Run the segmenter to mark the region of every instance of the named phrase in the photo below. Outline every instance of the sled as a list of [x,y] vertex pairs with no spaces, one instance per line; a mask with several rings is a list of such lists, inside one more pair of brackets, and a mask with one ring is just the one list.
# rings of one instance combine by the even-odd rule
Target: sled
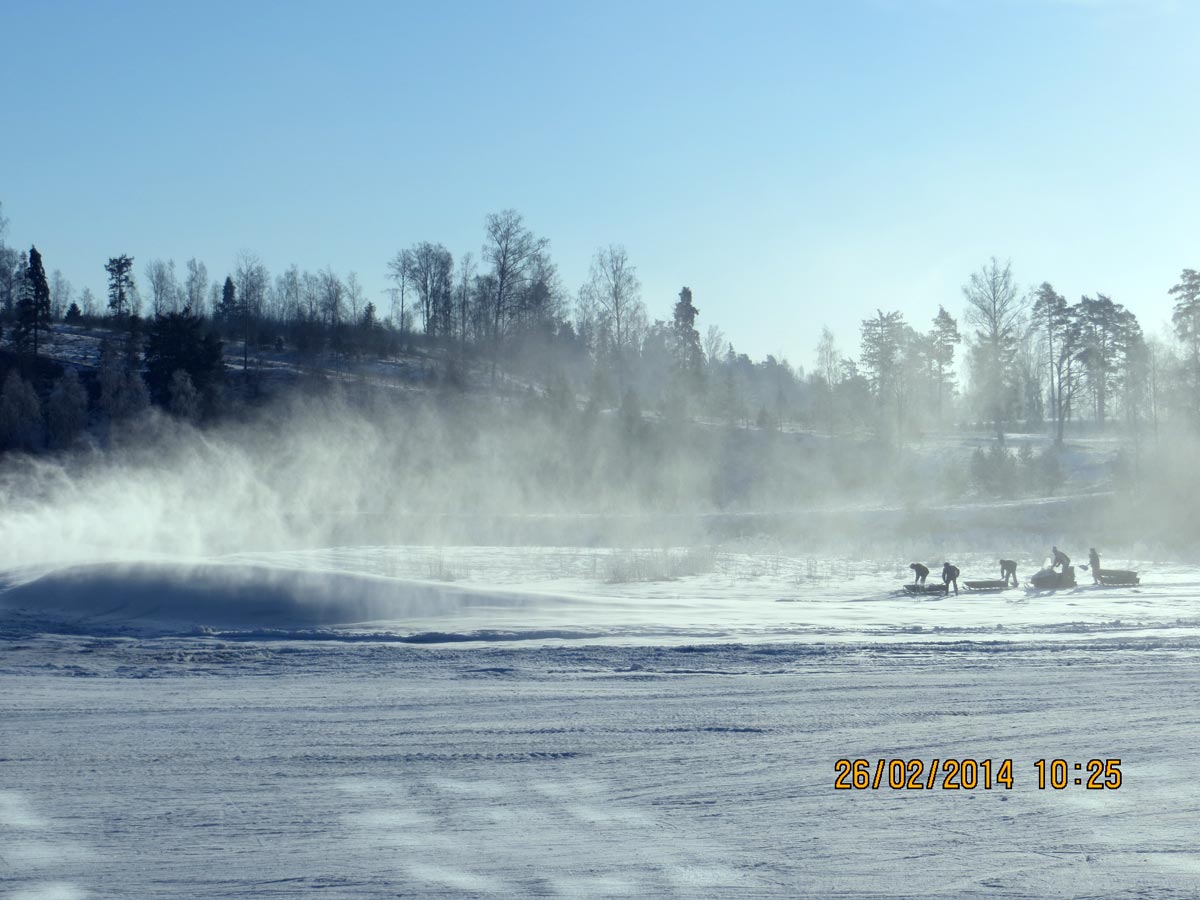
[[1097,573],[1101,584],[1113,586],[1135,586],[1140,584],[1139,576],[1137,572],[1128,570],[1100,569]]
[[947,593],[948,585],[942,583],[922,584],[909,584],[902,585],[906,593],[917,596],[926,595],[943,595]]
[[963,584],[967,591],[975,593],[982,592],[999,592],[1013,586],[1011,583],[1000,579],[985,580],[964,581]]

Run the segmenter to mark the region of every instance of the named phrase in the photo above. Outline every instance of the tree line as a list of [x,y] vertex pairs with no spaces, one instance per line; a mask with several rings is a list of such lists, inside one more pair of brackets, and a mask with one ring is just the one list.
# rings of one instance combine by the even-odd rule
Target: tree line
[[[545,238],[536,234],[514,209],[486,216],[480,251],[455,257],[442,243],[423,240],[398,250],[385,264],[390,284],[385,311],[368,298],[356,275],[289,267],[273,277],[259,257],[242,252],[226,275],[211,280],[205,262],[190,258],[181,274],[173,261],[151,259],[137,275],[134,257],[124,252],[107,259],[104,307],[87,288],[77,295],[59,271],[48,272],[36,245],[20,251],[5,244],[7,223],[0,214],[0,322],[13,376],[32,386],[6,408],[31,410],[30,392],[48,404],[57,384],[37,384],[37,365],[59,324],[104,332],[105,342],[84,413],[119,419],[152,402],[193,419],[218,414],[235,387],[244,393],[258,362],[273,355],[305,361],[415,360],[442,383],[539,392],[558,403],[660,415],[665,420],[697,419],[774,429],[794,427],[840,434],[874,434],[896,442],[963,424],[1005,433],[1049,431],[1060,444],[1072,424],[1103,428],[1116,422],[1136,435],[1174,417],[1200,425],[1200,275],[1188,268],[1169,291],[1174,300],[1174,344],[1147,339],[1131,311],[1101,292],[1071,304],[1047,282],[1030,291],[1018,287],[1010,264],[993,259],[970,275],[963,287],[965,333],[943,303],[920,331],[900,312],[881,309],[862,321],[857,356],[843,354],[829,329],[820,332],[814,369],[807,373],[772,355],[758,362],[735,350],[715,323],[700,331],[700,310],[689,287],[683,285],[663,318],[651,320],[634,263],[619,243],[596,250],[585,282],[572,291],[563,284]],[[42,416],[46,444],[62,441],[49,436],[49,411]],[[9,437],[7,446],[36,443]],[[241,367],[225,364],[226,351]]]
[[1047,281],[1025,292],[1017,284],[1010,264],[993,258],[968,278],[962,289],[966,335],[960,331],[959,321],[940,305],[926,332],[910,326],[901,312],[882,310],[862,321],[858,359],[840,356],[832,335],[826,329],[817,348],[817,368],[813,375],[824,395],[821,407],[828,429],[833,430],[840,416],[861,426],[873,421],[876,432],[909,436],[946,427],[950,422],[990,428],[1002,442],[1006,432],[1050,433],[1059,446],[1071,424],[1100,431],[1116,424],[1136,440],[1168,419],[1200,427],[1200,277],[1194,269],[1184,269],[1177,284],[1167,289],[1173,303],[1174,343],[1147,337],[1134,313],[1105,293],[1082,296],[1072,304]]

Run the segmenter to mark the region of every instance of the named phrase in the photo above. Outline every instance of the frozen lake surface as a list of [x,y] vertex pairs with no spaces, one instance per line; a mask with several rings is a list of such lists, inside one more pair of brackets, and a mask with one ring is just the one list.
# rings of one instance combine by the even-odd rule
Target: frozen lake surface
[[[1200,893],[1194,748],[1200,729],[1200,569],[1115,559],[1105,564],[1142,569],[1143,586],[923,599],[894,595],[908,560],[810,559],[761,553],[390,547],[10,571],[0,598],[0,889],[15,898],[328,896],[333,897],[1175,897]],[[1012,790],[834,790],[835,761],[842,759],[1013,759]],[[1038,789],[1035,760],[1122,759],[1119,790]],[[958,559],[965,577],[993,577],[993,559]],[[696,574],[643,582],[669,570]]]
[[[691,642],[969,640],[1090,639],[1099,635],[1178,638],[1200,628],[1200,569],[1134,560],[1104,560],[1107,567],[1139,569],[1150,576],[1139,587],[1098,587],[1080,570],[1077,588],[1055,592],[1009,591],[915,598],[898,589],[911,575],[905,561],[791,556],[696,549],[626,550],[549,547],[354,547],[323,550],[242,554],[211,559],[146,559],[25,569],[0,576],[0,605],[11,609],[3,627],[16,634],[47,629],[130,635],[209,633],[231,639],[328,638],[420,642],[598,640],[611,644]],[[999,577],[994,558],[954,558],[965,581]],[[1037,566],[1021,569],[1023,583]],[[928,561],[937,582],[939,562]]]

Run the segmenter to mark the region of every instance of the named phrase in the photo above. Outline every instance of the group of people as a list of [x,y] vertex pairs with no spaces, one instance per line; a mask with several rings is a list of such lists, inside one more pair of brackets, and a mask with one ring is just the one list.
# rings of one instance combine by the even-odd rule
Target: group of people
[[[1010,559],[999,559],[1000,573],[1006,587],[1019,585],[1017,574],[1017,563]],[[954,593],[959,594],[957,581],[961,571],[949,562],[944,562],[942,570],[942,580],[948,591],[953,587]],[[1054,546],[1052,552],[1051,568],[1064,573],[1071,562],[1067,555]],[[1100,558],[1094,547],[1089,552],[1089,565],[1094,584],[1101,584],[1100,575]],[[909,567],[915,574],[914,585],[924,585],[930,572],[929,567],[914,561]]]
[[[1093,580],[1093,584],[1102,584],[1101,577],[1100,558],[1095,548],[1089,548],[1089,564],[1087,568],[1090,570]],[[1057,569],[1061,572],[1065,572],[1071,561],[1069,557],[1055,546],[1052,551],[1051,569]]]
[[[947,592],[952,584],[954,593],[958,594],[957,580],[960,574],[960,570],[948,562],[944,562],[942,573],[942,580],[947,585]],[[915,574],[914,584],[924,585],[930,570],[922,564],[915,562],[909,565]]]

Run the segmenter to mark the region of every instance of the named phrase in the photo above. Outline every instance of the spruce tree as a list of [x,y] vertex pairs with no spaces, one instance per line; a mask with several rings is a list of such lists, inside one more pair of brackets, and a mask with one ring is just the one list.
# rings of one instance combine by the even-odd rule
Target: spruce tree
[[25,280],[29,282],[29,289],[32,306],[29,313],[30,327],[34,335],[34,355],[37,355],[39,337],[50,328],[50,285],[46,275],[46,266],[42,262],[42,254],[37,252],[37,247],[29,247],[29,270],[25,272]]
[[221,296],[216,312],[216,318],[224,324],[227,328],[236,323],[238,316],[238,308],[236,287],[231,277],[227,276],[222,287]]
[[14,339],[18,346],[31,347],[34,358],[38,355],[41,334],[47,331],[51,323],[51,309],[50,290],[41,254],[34,245],[30,251],[27,268],[25,272],[25,286],[18,304],[17,315],[18,320],[14,335]]
[[878,425],[881,431],[886,431],[890,423],[888,412],[893,408],[898,397],[900,365],[906,326],[901,311],[886,312],[877,309],[877,316],[861,322],[861,363],[875,401],[878,414]]
[[192,313],[189,307],[180,312],[156,317],[148,335],[145,351],[148,385],[155,400],[168,406],[172,398],[171,385],[174,374],[181,371],[188,376],[191,386],[202,394],[209,394],[221,376],[223,369],[222,343],[206,330],[200,317]]

